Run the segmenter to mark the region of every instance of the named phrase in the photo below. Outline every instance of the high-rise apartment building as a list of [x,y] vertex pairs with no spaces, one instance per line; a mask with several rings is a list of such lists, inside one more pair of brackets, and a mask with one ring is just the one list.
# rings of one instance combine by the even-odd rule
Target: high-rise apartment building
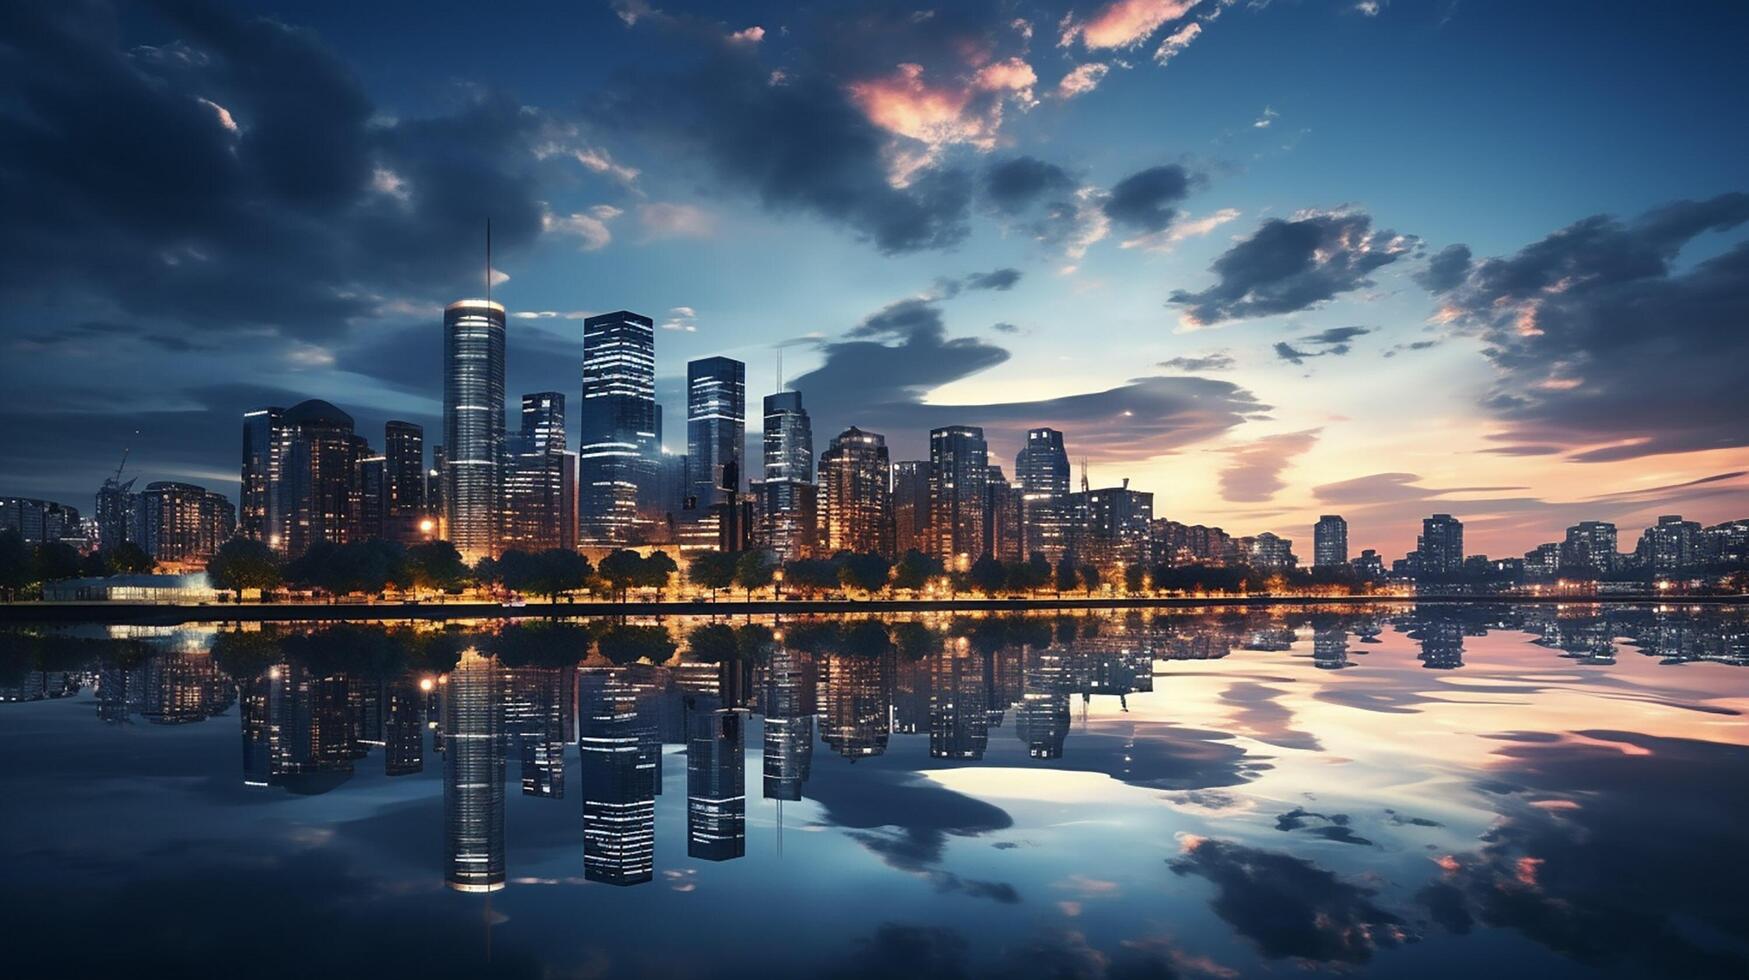
[[291,430],[285,423],[283,407],[262,407],[244,413],[238,533],[244,537],[266,543],[277,549],[284,548],[285,518],[280,508],[284,461],[289,449]]
[[930,551],[929,530],[929,464],[927,460],[898,461],[892,464],[892,504],[895,532],[894,552],[898,557],[914,550],[926,553]]
[[324,400],[307,400],[286,411],[282,418],[288,431],[278,487],[279,515],[282,526],[278,547],[294,559],[318,543],[343,544],[358,538],[361,504],[359,461],[368,454],[368,447],[355,435],[352,417]]
[[833,438],[828,449],[820,455],[821,519],[825,551],[830,554],[841,551],[893,553],[892,502],[888,481],[889,459],[884,436],[852,427]]
[[1599,521],[1585,521],[1568,527],[1560,547],[1559,567],[1606,575],[1616,567],[1618,531],[1614,523]]
[[1436,514],[1423,520],[1423,530],[1418,540],[1417,553],[1419,573],[1426,576],[1454,575],[1461,570],[1463,562],[1463,524],[1448,514]]
[[740,492],[748,476],[745,464],[745,364],[723,356],[689,361],[687,375],[687,435],[689,476],[700,512],[728,498],[723,488],[727,468],[732,462],[736,476],[733,491]]
[[931,552],[952,567],[963,557],[968,562],[982,553],[984,542],[984,516],[988,453],[982,428],[970,426],[949,426],[932,430],[930,434],[930,478]]
[[428,517],[426,498],[426,475],[423,427],[411,422],[392,420],[385,424],[384,459],[384,482],[382,502],[383,536],[407,544],[415,543],[423,538],[421,525]]
[[1023,519],[1024,494],[1022,490],[1009,482],[1000,466],[992,466],[987,470],[984,522],[984,536],[983,553],[1004,561],[1016,561],[1025,557],[1025,541]]
[[577,440],[579,463],[579,537],[586,542],[601,544],[627,542],[638,522],[640,507],[650,510],[660,450],[660,432],[655,394],[654,324],[650,317],[623,310],[587,318],[584,322],[580,427]]
[[1026,553],[1041,552],[1053,563],[1061,559],[1068,543],[1068,499],[1070,492],[1071,467],[1066,451],[1063,433],[1052,428],[1035,428],[1027,432],[1026,441],[1015,460],[1015,483],[1020,490],[1022,499],[1022,522],[1026,532],[1025,549]]
[[1348,561],[1347,522],[1339,515],[1322,515],[1314,527],[1314,566],[1322,568],[1345,567]]
[[162,563],[205,562],[233,535],[236,523],[234,505],[224,495],[190,484],[166,481],[150,483],[139,496],[140,524],[143,534],[142,547],[154,560]]
[[521,427],[512,439],[504,481],[504,519],[502,545],[528,551],[575,547],[578,506],[575,458],[566,451],[565,422],[565,397],[559,392],[538,392],[521,396]]

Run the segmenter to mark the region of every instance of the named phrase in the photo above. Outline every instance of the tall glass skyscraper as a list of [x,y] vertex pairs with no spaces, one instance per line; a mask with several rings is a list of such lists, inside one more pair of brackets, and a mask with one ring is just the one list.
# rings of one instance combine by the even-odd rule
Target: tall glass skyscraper
[[636,521],[641,497],[653,486],[659,447],[657,407],[654,396],[654,327],[651,318],[623,310],[591,317],[584,321],[580,426],[577,442],[581,473],[579,480],[579,537],[594,544],[626,542]]
[[[283,547],[284,520],[279,508],[279,489],[284,461],[290,437],[290,431],[284,420],[285,409],[276,407],[263,407],[244,413],[239,520],[238,532],[244,537],[266,543],[277,549]],[[104,541],[104,547],[112,547],[125,539],[125,527],[114,542]],[[105,519],[100,506],[99,521]]]
[[949,426],[932,430],[930,436],[930,486],[933,554],[952,566],[961,555],[973,560],[982,553],[984,541],[984,516],[988,451],[982,428],[972,426]]
[[1025,530],[1024,550],[1028,556],[1035,552],[1043,553],[1053,564],[1062,558],[1068,544],[1067,507],[1070,491],[1071,468],[1065,447],[1063,433],[1052,428],[1038,428],[1027,431],[1026,442],[1015,459],[1015,479],[1021,493],[1022,523]]
[[802,405],[801,392],[783,391],[764,397],[764,460],[763,479],[759,486],[760,541],[784,560],[802,556],[814,547],[817,524],[817,496],[813,480],[814,460],[810,418]]
[[1322,515],[1314,527],[1314,566],[1319,567],[1346,567],[1348,560],[1348,528],[1345,520],[1340,515]]
[[420,523],[427,517],[425,488],[426,476],[423,427],[406,421],[391,420],[385,424],[384,477],[382,516],[385,536],[406,543],[414,543],[420,539]]
[[504,520],[501,540],[506,548],[514,547],[529,551],[575,547],[578,504],[573,457],[565,451],[565,398],[560,392],[536,392],[521,396],[521,427],[512,439],[504,478]]
[[505,307],[489,300],[468,299],[451,303],[444,312],[444,443],[447,453],[445,482],[448,538],[468,560],[497,554],[501,517],[502,458],[505,446]]
[[827,553],[842,551],[867,552],[891,555],[893,550],[892,496],[889,484],[889,456],[883,435],[859,429],[853,426],[836,436],[820,459],[824,542]]
[[690,361],[688,365],[688,403],[687,426],[689,474],[700,511],[724,498],[717,488],[722,484],[724,466],[733,461],[738,472],[737,489],[744,485],[747,477],[744,461],[745,431],[745,366],[742,362],[719,356]]
[[586,880],[619,885],[632,885],[650,881],[653,875],[654,799],[659,783],[659,746],[651,753],[647,713],[654,707],[619,670],[586,672],[579,677],[578,720],[583,807],[584,871]]

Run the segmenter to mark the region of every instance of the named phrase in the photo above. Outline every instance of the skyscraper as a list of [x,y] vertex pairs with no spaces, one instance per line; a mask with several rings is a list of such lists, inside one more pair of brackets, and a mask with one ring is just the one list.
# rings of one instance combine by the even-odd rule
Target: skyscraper
[[443,697],[445,856],[445,881],[451,889],[467,892],[491,892],[505,886],[504,792],[505,748],[502,732],[502,672],[497,660],[471,648],[464,651],[458,664],[449,674]]
[[990,466],[987,472],[984,517],[984,539],[982,552],[1004,561],[1021,560],[1024,552],[1023,525],[1023,494],[1020,488],[1010,484],[1000,466]]
[[630,539],[641,506],[649,506],[659,451],[659,427],[654,392],[655,365],[653,321],[648,317],[623,310],[588,318],[584,322],[580,427],[577,440],[579,461],[579,537],[590,543],[623,543]]
[[1041,552],[1053,563],[1061,559],[1067,545],[1067,504],[1070,491],[1071,470],[1062,432],[1049,428],[1038,428],[1027,431],[1026,441],[1015,460],[1015,481],[1022,493],[1022,522],[1026,530],[1026,553]]
[[764,468],[759,490],[759,540],[783,561],[808,554],[814,548],[817,520],[817,505],[811,424],[799,391],[782,391],[764,398]]
[[1585,521],[1567,528],[1559,553],[1559,563],[1562,568],[1578,569],[1595,573],[1608,573],[1614,569],[1617,556],[1617,527],[1611,522]]
[[977,557],[983,551],[985,492],[988,452],[982,428],[973,426],[949,426],[932,430],[930,434],[930,484],[932,553],[952,567],[958,556]]
[[426,476],[423,427],[409,422],[392,420],[386,423],[384,448],[385,476],[383,515],[386,537],[410,544],[420,540],[420,524],[427,517],[425,484]]
[[244,416],[239,518],[238,532],[241,536],[266,543],[275,548],[284,548],[285,517],[280,511],[280,485],[284,460],[289,447],[290,431],[284,420],[285,410],[277,407],[265,407],[246,412]]
[[929,464],[925,459],[892,463],[892,495],[895,531],[895,555],[902,556],[913,549],[927,553],[930,549],[928,536],[929,520]]
[[565,397],[559,392],[538,392],[521,396],[521,427],[511,443],[504,483],[504,546],[530,551],[575,547],[577,511],[576,480],[571,457],[565,450]]
[[713,861],[730,860],[744,856],[746,841],[745,812],[745,709],[725,708],[717,698],[707,695],[688,695],[686,708],[688,733],[687,756],[688,778],[687,822],[688,856]]
[[689,361],[688,366],[688,403],[687,426],[689,474],[700,511],[726,498],[720,488],[724,479],[724,468],[732,461],[738,474],[735,489],[739,489],[747,474],[744,463],[745,429],[745,365],[741,362],[721,356]]
[[893,547],[891,496],[888,483],[889,461],[884,436],[852,426],[833,439],[827,451],[820,455],[821,502],[824,550],[829,553],[845,551],[891,554]]
[[288,430],[278,489],[281,548],[291,557],[298,557],[316,543],[344,544],[356,538],[359,518],[360,500],[358,463],[366,446],[355,436],[352,417],[324,400],[307,400],[284,412],[283,423]]
[[763,794],[766,799],[796,801],[801,799],[801,787],[810,776],[815,722],[809,696],[813,688],[803,657],[779,641],[765,667],[765,683],[762,701],[763,727]]
[[469,560],[497,554],[500,531],[502,484],[501,466],[505,442],[505,307],[489,300],[467,299],[448,304],[444,313],[444,442],[447,452],[445,483],[448,540]]
[[1079,561],[1095,563],[1129,563],[1139,561],[1145,556],[1153,524],[1153,493],[1131,489],[1126,478],[1120,486],[1081,491],[1069,495],[1067,502],[1073,525],[1068,536],[1073,545],[1070,549]]
[[139,498],[142,535],[141,547],[156,561],[163,563],[184,562],[203,562],[216,553],[221,545],[231,537],[235,527],[235,508],[226,496],[195,485],[168,481],[158,481],[148,485]]
[[1463,524],[1448,514],[1436,514],[1423,520],[1423,531],[1418,540],[1417,551],[1420,573],[1429,576],[1451,575],[1460,571],[1463,563]]
[[1324,568],[1345,566],[1348,560],[1347,524],[1343,518],[1337,515],[1322,515],[1314,527],[1314,566]]

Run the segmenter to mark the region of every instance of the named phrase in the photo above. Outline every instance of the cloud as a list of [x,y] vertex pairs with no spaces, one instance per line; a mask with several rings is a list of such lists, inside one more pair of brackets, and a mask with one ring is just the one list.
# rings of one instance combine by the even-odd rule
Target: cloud
[[695,205],[667,202],[654,202],[638,206],[638,215],[647,240],[674,238],[708,238],[714,232],[716,224],[715,215]]
[[1477,260],[1442,296],[1438,321],[1479,338],[1498,375],[1482,406],[1504,425],[1503,437],[1526,444],[1563,446],[1577,461],[1606,461],[1749,445],[1749,391],[1740,368],[1749,355],[1749,242],[1740,241],[1680,272],[1675,267],[1680,254],[1700,235],[1733,231],[1749,222],[1749,194],[1731,193],[1700,201],[1678,201],[1625,221],[1603,214],[1582,219],[1508,256]]
[[611,205],[599,204],[585,211],[563,215],[549,213],[543,214],[542,221],[543,230],[553,234],[574,237],[579,241],[579,247],[585,251],[596,251],[612,242],[612,234],[608,224],[623,213],[619,208]]
[[1128,49],[1144,43],[1160,26],[1182,17],[1197,5],[1198,0],[1114,0],[1100,7],[1083,20],[1066,17],[1059,36],[1059,45],[1067,47],[1078,38],[1087,49]]
[[1005,291],[1010,290],[1022,277],[1020,270],[1013,268],[1001,268],[985,273],[978,273],[967,276],[964,283],[966,289]]
[[1179,356],[1158,363],[1160,367],[1191,373],[1207,371],[1228,370],[1235,366],[1234,358],[1227,351],[1219,351],[1197,356]]
[[1285,342],[1278,342],[1272,345],[1277,357],[1297,365],[1303,364],[1305,359],[1322,356],[1343,356],[1350,352],[1352,339],[1374,332],[1371,328],[1355,326],[1330,328],[1298,339],[1300,344],[1321,348],[1317,350],[1301,350]]
[[1012,335],[1022,333],[1021,328],[1012,323],[1004,322],[996,322],[991,328],[998,332]]
[[1248,238],[1221,255],[1211,266],[1219,281],[1200,292],[1173,291],[1169,302],[1186,308],[1184,316],[1189,326],[1205,326],[1231,319],[1273,315],[1309,309],[1338,295],[1373,284],[1369,274],[1412,252],[1419,240],[1387,230],[1373,231],[1371,217],[1362,211],[1307,212],[1292,219],[1270,219]]
[[1240,934],[1253,941],[1262,955],[1270,959],[1293,958],[1315,963],[1367,964],[1378,947],[1393,947],[1412,940],[1400,918],[1372,901],[1377,892],[1368,886],[1348,882],[1310,862],[1284,853],[1217,839],[1190,838],[1185,841],[1184,854],[1168,863],[1175,874],[1203,876],[1218,888],[1210,908]]
[[689,306],[677,306],[670,309],[659,325],[660,329],[683,332],[697,332],[697,314],[695,309]]
[[0,101],[0,128],[7,132],[7,166],[0,170],[0,248],[33,261],[0,265],[0,299],[35,308],[44,319],[136,318],[164,335],[257,328],[313,339],[341,333],[387,298],[412,293],[452,293],[478,277],[475,248],[489,214],[498,248],[513,253],[528,246],[542,230],[533,148],[546,119],[489,92],[445,115],[389,120],[379,113],[351,71],[311,33],[272,20],[246,18],[218,5],[170,4],[160,8],[175,45],[127,46],[108,3],[84,1],[20,6],[8,19],[4,48],[10,83]]
[[1059,82],[1057,89],[1058,96],[1063,99],[1068,99],[1094,91],[1109,71],[1111,66],[1098,62],[1090,62],[1078,65],[1063,77]]
[[983,196],[999,211],[1009,214],[1019,214],[1026,211],[1046,195],[1071,195],[1077,185],[1076,180],[1060,166],[1029,156],[1021,156],[991,163],[984,172],[982,184]]
[[989,404],[948,404],[925,400],[934,389],[1004,363],[1010,352],[974,337],[949,338],[937,301],[913,298],[890,304],[835,341],[823,343],[824,364],[794,380],[822,431],[835,432],[852,423],[888,435],[896,459],[920,451],[928,429],[949,424],[982,425],[994,447],[1017,446],[1025,428],[1053,424],[1105,460],[1141,459],[1215,437],[1268,409],[1249,392],[1231,383],[1192,377],[1144,377],[1109,389],[1036,400]]
[[1279,113],[1271,107],[1266,106],[1258,118],[1252,123],[1252,127],[1258,129],[1268,128],[1279,115]]
[[1431,258],[1423,270],[1414,274],[1414,280],[1431,292],[1438,293],[1446,292],[1460,285],[1468,275],[1471,265],[1471,250],[1464,244],[1453,244],[1443,249]]
[[1295,459],[1310,450],[1316,444],[1320,429],[1312,429],[1299,432],[1276,434],[1222,450],[1231,460],[1221,471],[1219,481],[1223,497],[1230,502],[1258,502],[1268,500],[1287,485],[1280,475]]
[[1163,66],[1168,63],[1185,49],[1199,36],[1203,29],[1202,23],[1195,22],[1184,25],[1163,40],[1152,56],[1155,62]]
[[1168,252],[1180,242],[1190,238],[1206,236],[1220,226],[1237,219],[1241,214],[1237,209],[1227,208],[1199,218],[1183,217],[1177,219],[1164,232],[1136,236],[1122,242],[1121,248],[1140,248],[1153,252]]
[[1126,177],[1113,186],[1103,205],[1104,214],[1118,225],[1148,233],[1158,233],[1166,230],[1179,213],[1170,206],[1183,200],[1200,177],[1191,174],[1183,167],[1175,164],[1148,168]]

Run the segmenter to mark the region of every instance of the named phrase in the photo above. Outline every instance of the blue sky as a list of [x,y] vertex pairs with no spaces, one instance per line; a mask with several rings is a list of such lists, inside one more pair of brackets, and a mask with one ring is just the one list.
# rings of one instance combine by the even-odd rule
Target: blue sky
[[127,444],[141,475],[235,490],[239,412],[252,405],[323,396],[352,412],[374,442],[389,416],[437,424],[439,307],[479,288],[483,218],[497,228],[495,296],[511,307],[510,390],[577,392],[581,313],[630,308],[656,317],[670,444],[683,438],[674,382],[688,358],[723,353],[748,361],[751,396],[775,386],[777,346],[824,439],[851,423],[885,432],[901,457],[920,456],[928,425],[981,423],[1009,467],[1020,427],[1056,423],[1099,485],[1125,478],[1156,493],[1157,515],[1306,539],[1318,513],[1346,513],[1357,545],[1400,554],[1423,513],[1448,510],[1468,520],[1472,549],[1516,554],[1582,517],[1619,520],[1628,539],[1659,512],[1713,521],[1743,516],[1749,440],[1741,367],[1749,353],[1742,42],[1749,19],[1740,5],[1239,2],[696,4],[131,3],[25,1],[0,17],[0,230],[3,244],[0,489],[84,505]]

